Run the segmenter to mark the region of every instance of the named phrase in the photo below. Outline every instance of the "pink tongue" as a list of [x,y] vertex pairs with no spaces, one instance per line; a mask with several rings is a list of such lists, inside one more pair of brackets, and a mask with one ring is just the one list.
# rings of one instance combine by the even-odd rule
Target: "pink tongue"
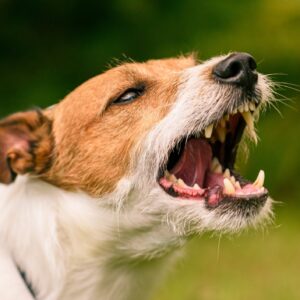
[[196,183],[201,187],[203,187],[206,173],[209,169],[212,158],[212,152],[211,147],[207,141],[203,139],[191,139],[187,141],[187,142],[183,152],[177,164],[173,168],[170,172],[176,176],[177,178],[181,178],[187,185],[192,186]]

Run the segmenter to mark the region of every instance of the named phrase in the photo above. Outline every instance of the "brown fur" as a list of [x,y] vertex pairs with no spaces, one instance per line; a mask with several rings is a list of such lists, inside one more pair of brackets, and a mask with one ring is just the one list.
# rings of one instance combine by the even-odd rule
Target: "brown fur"
[[[80,189],[94,196],[98,196],[113,190],[116,184],[128,171],[130,155],[134,146],[139,144],[142,137],[160,120],[166,115],[175,99],[178,86],[179,72],[188,67],[195,65],[195,59],[191,57],[183,57],[176,59],[154,60],[143,63],[127,63],[112,69],[98,76],[91,79],[73,91],[59,104],[45,112],[46,117],[51,119],[53,124],[52,133],[56,145],[52,153],[52,163],[50,168],[44,172],[41,172],[41,160],[38,155],[38,165],[26,164],[25,154],[20,170],[15,163],[14,171],[21,174],[32,169],[45,180],[66,189]],[[143,84],[146,88],[144,94],[132,103],[123,105],[112,105],[110,102],[129,88],[134,87],[139,84]],[[38,149],[45,148],[45,143],[42,139]],[[45,152],[49,152],[52,146],[49,144]]]
[[17,174],[21,174],[30,173],[38,175],[45,172],[50,167],[51,161],[51,155],[53,147],[53,142],[51,132],[51,121],[40,112],[38,111],[29,111],[31,112],[18,113],[11,116],[0,122],[0,182],[7,183],[12,182]]

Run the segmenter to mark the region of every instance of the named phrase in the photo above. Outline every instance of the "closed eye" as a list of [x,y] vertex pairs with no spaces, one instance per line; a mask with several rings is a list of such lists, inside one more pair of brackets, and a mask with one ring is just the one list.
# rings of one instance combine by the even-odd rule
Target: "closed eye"
[[114,100],[113,99],[112,104],[125,104],[130,103],[137,99],[138,97],[142,95],[145,89],[145,87],[143,86],[139,86],[141,87],[131,88],[127,89],[126,91]]

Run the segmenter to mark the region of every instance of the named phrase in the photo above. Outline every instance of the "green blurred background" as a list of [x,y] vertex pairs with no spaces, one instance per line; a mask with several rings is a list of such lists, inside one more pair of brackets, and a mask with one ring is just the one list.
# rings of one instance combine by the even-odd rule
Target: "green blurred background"
[[[207,1],[193,0],[152,1],[148,0],[74,1],[53,0],[37,1],[0,0],[0,91],[1,99],[0,116],[36,106],[46,107],[58,101],[79,84],[90,77],[104,71],[113,60],[128,57],[138,60],[173,56],[197,50],[202,59],[232,51],[245,51],[254,55],[259,63],[259,71],[273,75],[274,81],[300,84],[300,0]],[[300,299],[300,98],[300,94],[294,89],[281,87],[277,98],[286,104],[276,103],[279,113],[274,108],[269,110],[259,122],[260,142],[258,147],[252,147],[248,164],[241,167],[248,178],[254,179],[260,168],[266,171],[266,184],[275,200],[282,202],[275,205],[276,221],[264,231],[251,230],[238,237],[213,237],[206,235],[188,244],[185,258],[177,266],[156,294],[153,300],[177,300],[294,299]]]

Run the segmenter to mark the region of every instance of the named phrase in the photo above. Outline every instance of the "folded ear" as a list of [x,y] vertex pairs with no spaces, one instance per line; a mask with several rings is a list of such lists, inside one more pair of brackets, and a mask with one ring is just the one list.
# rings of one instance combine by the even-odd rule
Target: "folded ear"
[[30,112],[17,113],[1,121],[0,122],[0,182],[7,184],[12,183],[18,174],[22,174],[31,173],[37,175],[41,174],[49,168],[51,163],[51,156],[53,148],[53,140],[51,132],[52,126],[52,122],[40,111],[28,111]]

